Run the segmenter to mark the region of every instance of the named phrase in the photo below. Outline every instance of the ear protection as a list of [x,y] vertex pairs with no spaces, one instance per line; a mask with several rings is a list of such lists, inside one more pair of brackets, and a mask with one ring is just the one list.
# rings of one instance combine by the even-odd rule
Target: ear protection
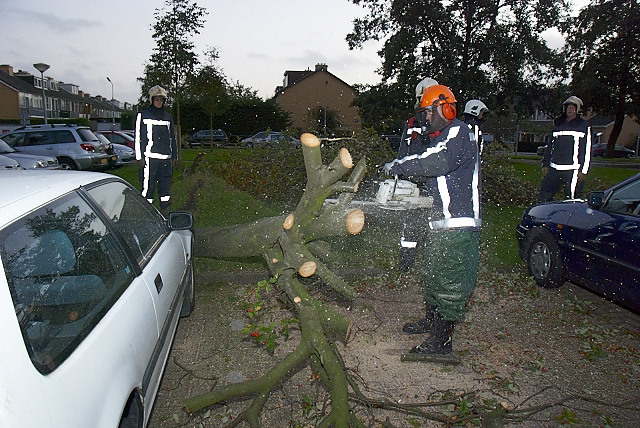
[[441,101],[440,105],[442,105],[442,109],[443,115],[447,120],[451,120],[455,118],[457,114],[457,112],[455,104],[451,103],[448,102],[445,95],[444,94],[440,94],[439,98]]
[[451,120],[455,118],[457,116],[457,112],[455,104],[450,103],[446,102],[446,103],[442,104],[442,109],[443,115],[447,120]]

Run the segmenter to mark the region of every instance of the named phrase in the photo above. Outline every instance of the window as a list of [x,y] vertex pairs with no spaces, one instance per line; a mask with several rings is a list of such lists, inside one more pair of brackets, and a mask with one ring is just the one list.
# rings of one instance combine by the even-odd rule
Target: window
[[114,236],[82,197],[74,192],[55,201],[15,222],[0,232],[0,250],[16,313],[27,349],[34,366],[43,374],[51,373],[72,353],[109,310],[134,279],[135,273]]
[[69,143],[75,143],[76,141],[75,137],[71,131],[65,130],[62,130],[58,131],[54,131],[55,141],[56,144]]
[[140,195],[138,191],[121,182],[110,182],[88,190],[90,195],[102,208],[114,224],[116,229],[122,236],[132,254],[140,265],[144,266],[168,231],[161,215]]
[[9,134],[3,137],[2,140],[8,145],[13,148],[16,147],[22,146],[23,144],[24,139],[25,135],[24,133],[17,133],[13,134]]
[[29,146],[40,145],[46,145],[54,143],[52,136],[50,132],[30,132],[24,140],[21,145]]
[[82,128],[78,129],[77,130],[77,131],[82,141],[95,141],[96,139],[95,135],[94,135],[90,129]]
[[640,215],[640,180],[637,180],[613,191],[602,211],[609,212],[614,212],[626,214]]

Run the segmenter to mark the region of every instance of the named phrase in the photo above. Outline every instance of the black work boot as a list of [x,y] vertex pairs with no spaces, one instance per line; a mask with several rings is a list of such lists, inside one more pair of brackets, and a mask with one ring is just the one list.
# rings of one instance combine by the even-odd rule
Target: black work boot
[[398,268],[401,272],[407,272],[415,263],[417,256],[417,248],[408,248],[402,247],[400,250],[400,255],[399,259]]
[[410,353],[427,354],[448,354],[452,352],[452,336],[455,324],[455,321],[447,321],[442,319],[439,313],[436,313],[432,327],[425,341],[421,344],[414,347],[409,351]]
[[410,322],[403,325],[402,332],[409,334],[423,334],[429,332],[432,327],[433,322],[436,312],[434,307],[426,303],[426,314],[425,318],[424,318],[412,323]]

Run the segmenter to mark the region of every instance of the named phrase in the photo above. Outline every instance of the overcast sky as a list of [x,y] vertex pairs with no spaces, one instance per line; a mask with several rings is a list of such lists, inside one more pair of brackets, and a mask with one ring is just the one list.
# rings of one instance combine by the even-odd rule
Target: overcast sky
[[[139,95],[138,77],[142,76],[145,62],[149,61],[154,45],[151,26],[154,22],[154,11],[164,6],[163,0],[0,0],[0,11],[3,39],[0,43],[0,63],[36,74],[33,63],[43,62],[51,66],[44,74],[57,80],[76,84],[85,92],[110,98],[112,88],[106,77],[112,80],[115,99],[135,103]],[[194,39],[197,54],[201,54],[209,47],[217,47],[220,57],[218,64],[228,78],[258,91],[259,96],[266,99],[273,95],[276,86],[281,85],[286,70],[314,69],[317,63],[326,63],[330,72],[349,84],[376,84],[381,80],[375,71],[381,64],[377,52],[381,45],[369,41],[362,50],[349,51],[345,38],[352,28],[352,20],[366,11],[346,0],[196,0],[196,4],[208,10],[204,29]],[[589,1],[573,0],[581,4]]]

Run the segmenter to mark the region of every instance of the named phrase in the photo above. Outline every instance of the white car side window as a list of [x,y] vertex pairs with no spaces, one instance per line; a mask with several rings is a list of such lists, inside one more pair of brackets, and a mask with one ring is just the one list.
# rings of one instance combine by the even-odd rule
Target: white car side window
[[71,193],[22,218],[0,231],[0,249],[16,313],[28,352],[35,367],[43,374],[52,372],[68,357],[113,305],[135,277],[135,273],[113,235],[83,198],[76,193]]

